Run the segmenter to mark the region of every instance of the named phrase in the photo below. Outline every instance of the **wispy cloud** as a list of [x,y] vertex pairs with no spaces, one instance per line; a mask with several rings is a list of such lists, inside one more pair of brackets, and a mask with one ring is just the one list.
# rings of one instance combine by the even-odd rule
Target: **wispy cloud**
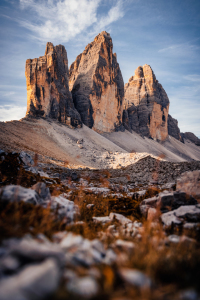
[[28,10],[30,15],[34,15],[34,20],[26,19],[18,19],[19,24],[29,30],[34,38],[44,43],[50,40],[55,41],[59,40],[65,43],[91,26],[92,26],[92,32],[98,26],[99,31],[107,26],[116,21],[124,15],[123,10],[123,0],[114,0],[106,15],[98,14],[98,9],[100,6],[102,0],[38,0],[20,0],[20,5],[22,10]]
[[19,106],[3,105],[5,106],[0,106],[0,121],[5,121],[18,120],[24,117],[26,112],[26,106]]
[[179,56],[177,57],[183,56],[187,56],[187,57],[191,56],[195,52],[200,50],[200,47],[191,42],[186,42],[188,43],[177,44],[171,45],[167,47],[163,48],[157,51],[160,53],[166,54],[168,55]]
[[190,75],[184,76],[183,78],[188,81],[190,81],[196,83],[200,82],[200,75],[198,74],[192,74]]

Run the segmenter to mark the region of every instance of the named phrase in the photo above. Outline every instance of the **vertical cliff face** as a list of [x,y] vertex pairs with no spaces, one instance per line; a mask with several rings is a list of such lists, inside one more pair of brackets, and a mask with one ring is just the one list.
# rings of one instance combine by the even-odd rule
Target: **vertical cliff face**
[[27,87],[27,116],[39,116],[48,117],[59,120],[61,122],[76,127],[82,124],[80,116],[74,106],[68,83],[68,63],[67,54],[64,46],[60,45],[54,47],[52,43],[47,43],[45,53],[45,55],[41,57],[33,59],[28,59],[26,62],[26,67],[25,71]]
[[92,43],[87,45],[83,53],[79,55],[71,66],[69,72],[69,85],[73,98],[75,106],[81,116],[83,123],[93,129],[99,132],[110,132],[118,129],[122,124],[123,103],[124,93],[124,85],[123,80],[119,66],[117,62],[116,54],[112,54],[113,47],[112,40],[109,34],[104,31],[97,36]]
[[157,81],[154,73],[149,65],[145,65],[142,67],[138,67],[135,72],[135,75],[130,78],[128,83],[125,86],[125,92],[123,120],[124,127],[129,130],[133,130],[145,136],[150,137],[154,139],[163,141],[167,138],[168,134],[168,122],[167,124],[169,105],[169,101],[168,97],[166,93],[162,87]]
[[178,126],[178,121],[175,119],[169,114],[168,117],[168,134],[173,137],[180,141],[184,141],[183,140],[181,136],[180,130]]

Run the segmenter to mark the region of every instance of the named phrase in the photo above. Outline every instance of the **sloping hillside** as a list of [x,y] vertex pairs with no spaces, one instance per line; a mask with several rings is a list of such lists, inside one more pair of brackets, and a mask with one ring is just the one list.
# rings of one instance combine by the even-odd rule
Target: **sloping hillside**
[[171,137],[168,140],[161,144],[153,140],[147,138],[143,138],[139,135],[135,133],[131,133],[127,131],[123,132],[117,132],[101,135],[84,125],[82,128],[72,129],[56,121],[41,119],[28,118],[20,121],[0,122],[0,149],[8,151],[15,151],[19,152],[23,150],[32,154],[37,153],[42,161],[52,161],[58,164],[65,164],[75,168],[79,167],[100,168],[114,168],[129,165],[150,154],[155,157],[161,156],[170,161],[179,162],[186,160],[200,160],[200,148],[187,140],[184,144]]

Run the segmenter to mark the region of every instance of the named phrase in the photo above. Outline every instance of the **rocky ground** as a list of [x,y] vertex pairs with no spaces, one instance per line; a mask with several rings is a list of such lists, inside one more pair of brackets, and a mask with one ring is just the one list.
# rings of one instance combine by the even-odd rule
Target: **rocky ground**
[[147,156],[126,167],[114,169],[73,169],[42,161],[36,154],[33,158],[25,152],[15,153],[1,151],[0,158],[0,300],[67,299],[200,299],[199,281],[200,273],[200,161],[173,163]]

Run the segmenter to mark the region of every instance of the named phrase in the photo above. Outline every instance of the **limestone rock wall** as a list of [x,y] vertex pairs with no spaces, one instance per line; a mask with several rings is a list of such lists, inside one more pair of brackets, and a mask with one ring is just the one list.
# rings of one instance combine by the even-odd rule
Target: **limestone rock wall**
[[173,137],[180,141],[182,141],[182,136],[181,138],[180,130],[178,126],[178,121],[175,119],[169,114],[168,117],[168,134]]
[[80,127],[82,123],[80,116],[74,106],[72,96],[69,90],[68,79],[69,72],[68,71],[68,63],[67,54],[64,46],[60,45],[54,47],[52,43],[47,43],[45,53],[45,55],[41,57],[33,59],[28,59],[26,62],[26,67],[25,71],[27,87],[27,111],[26,116],[39,116],[48,117],[59,120],[61,122],[76,127],[76,126]]
[[190,132],[184,132],[186,133],[181,133],[182,141],[184,141],[184,139],[190,140],[191,142],[198,146],[200,146],[200,139],[194,134]]
[[92,43],[87,45],[83,53],[80,54],[72,64],[69,71],[69,85],[73,98],[75,106],[81,116],[83,123],[98,132],[111,132],[117,130],[122,126],[123,103],[124,93],[124,84],[121,72],[117,61],[116,54],[113,54],[113,47],[112,40],[109,34],[104,31],[97,36]]
[[123,119],[123,124],[126,129],[135,131],[138,133],[151,138],[162,141],[166,139],[168,135],[168,129],[167,124],[169,105],[169,100],[167,95],[161,84],[157,81],[154,73],[149,65],[145,65],[142,67],[138,67],[135,72],[135,75],[130,78],[128,83],[125,86],[124,108]]

